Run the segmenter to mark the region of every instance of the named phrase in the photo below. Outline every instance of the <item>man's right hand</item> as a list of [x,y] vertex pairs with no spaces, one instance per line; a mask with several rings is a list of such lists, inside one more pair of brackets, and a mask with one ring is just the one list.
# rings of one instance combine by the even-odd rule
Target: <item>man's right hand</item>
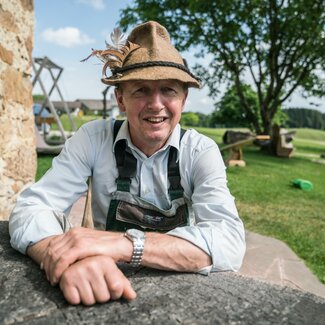
[[128,280],[117,266],[114,260],[109,257],[100,255],[98,256],[89,257],[76,262],[66,269],[62,275],[59,285],[67,301],[73,305],[82,303],[85,305],[92,305],[96,303],[103,303],[111,300],[115,300],[120,298],[124,298],[128,300],[132,300],[136,298],[136,294]]

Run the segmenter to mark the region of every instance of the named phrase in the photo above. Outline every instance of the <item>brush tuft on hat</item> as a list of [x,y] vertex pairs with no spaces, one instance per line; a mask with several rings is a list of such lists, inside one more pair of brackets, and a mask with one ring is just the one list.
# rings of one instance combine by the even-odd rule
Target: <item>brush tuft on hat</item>
[[107,77],[106,72],[108,68],[113,69],[117,68],[122,67],[124,62],[130,53],[140,47],[140,46],[129,41],[127,41],[125,45],[124,35],[119,28],[115,28],[113,32],[110,34],[111,40],[113,44],[111,45],[105,41],[106,46],[106,50],[98,50],[92,49],[92,53],[87,57],[80,62],[86,62],[90,57],[95,56],[104,63],[102,71],[103,76]]
[[125,44],[125,36],[119,28],[114,28],[113,32],[110,35],[111,40],[113,45],[111,45],[105,41],[107,50],[108,49],[121,49]]

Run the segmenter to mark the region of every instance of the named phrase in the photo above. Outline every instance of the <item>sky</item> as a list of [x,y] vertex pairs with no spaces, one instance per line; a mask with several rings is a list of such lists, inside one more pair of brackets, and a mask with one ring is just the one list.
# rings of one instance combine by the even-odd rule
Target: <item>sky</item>
[[[110,41],[110,34],[117,25],[120,17],[120,11],[134,2],[131,0],[34,0],[35,18],[35,30],[33,58],[46,56],[55,63],[64,69],[58,83],[59,87],[64,99],[70,101],[78,99],[102,99],[105,85],[100,82],[102,66],[96,58],[92,58],[85,62],[79,62],[91,53],[91,49],[105,49],[105,40]],[[191,89],[188,98],[185,111],[199,112],[209,114],[214,110],[214,101],[209,97],[207,88],[203,86],[203,90]],[[325,113],[325,100],[314,98],[304,99],[297,93],[283,106],[292,107],[304,107],[318,109]],[[195,65],[196,59],[193,52],[184,52],[183,56],[187,61],[190,67]],[[52,84],[50,75],[42,71],[41,78],[48,92]],[[34,94],[42,93],[38,82],[33,89]],[[59,99],[58,92],[53,92],[50,99],[55,100]],[[220,85],[220,97],[225,90],[225,86]]]

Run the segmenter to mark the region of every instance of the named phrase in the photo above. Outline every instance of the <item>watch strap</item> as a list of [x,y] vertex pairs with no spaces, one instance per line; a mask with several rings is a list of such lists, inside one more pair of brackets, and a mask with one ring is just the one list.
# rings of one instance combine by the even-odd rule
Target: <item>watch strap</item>
[[140,266],[141,264],[142,259],[144,250],[144,241],[142,240],[137,239],[133,240],[133,254],[130,263],[131,266],[136,267]]
[[132,242],[133,246],[133,251],[132,255],[131,260],[129,264],[134,267],[137,267],[141,265],[142,257],[144,252],[145,238],[145,233],[139,230],[133,229],[128,229],[124,235],[126,237]]

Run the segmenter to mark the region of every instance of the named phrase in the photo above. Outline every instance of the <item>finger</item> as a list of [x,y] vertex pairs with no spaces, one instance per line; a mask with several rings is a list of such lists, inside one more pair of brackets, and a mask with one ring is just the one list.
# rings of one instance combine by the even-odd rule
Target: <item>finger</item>
[[58,235],[54,237],[49,242],[45,250],[42,260],[40,264],[41,268],[42,269],[44,270],[49,281],[49,266],[51,258],[51,255],[53,255],[52,244],[52,242],[58,238],[61,239],[63,238],[64,234],[62,235]]
[[61,280],[60,284],[60,288],[65,298],[70,304],[75,305],[80,304],[81,301],[78,289],[77,288],[72,286],[73,287],[66,286]]
[[60,281],[61,277],[65,270],[67,270],[69,266],[73,264],[76,260],[76,259],[70,257],[71,254],[66,253],[61,256],[57,260],[57,261],[50,263],[49,267],[49,271],[48,275],[50,283],[53,285],[55,285]]
[[122,296],[128,300],[133,300],[136,296],[136,294],[127,278],[125,276],[120,270],[114,262],[112,259],[110,266],[105,273],[105,278],[110,295],[112,300],[115,300],[121,298]]
[[93,244],[95,238],[95,243],[98,238],[98,231],[91,230],[80,227],[76,227],[67,232],[64,239],[60,241],[56,241],[52,253],[53,257],[48,265],[48,271],[51,283],[55,283],[59,282],[61,276],[65,269],[77,261],[87,257],[95,255],[101,252],[97,250],[104,249]]
[[73,245],[72,241],[69,241],[63,250],[57,250],[56,252],[52,252],[52,257],[49,261],[47,272],[48,272],[49,280],[53,286],[58,283],[63,273],[68,267],[84,257],[84,248],[79,249]]
[[47,261],[46,270],[50,281],[53,286],[58,283],[60,279],[63,272],[71,265],[83,257],[85,249],[85,245],[82,245],[80,238],[79,229],[75,229],[68,232],[60,241],[56,241],[53,246],[50,247],[49,253],[49,257]]
[[65,234],[63,234],[57,236],[50,241],[47,247],[44,258],[43,257],[42,264],[41,262],[43,268],[48,275],[49,271],[49,266],[52,260],[56,258],[55,255],[56,250],[55,246],[55,242],[59,241],[61,242],[65,242]]
[[82,303],[87,306],[95,304],[96,302],[91,285],[85,273],[84,274],[85,269],[77,265],[75,265],[65,271],[60,282],[60,287],[67,301],[72,304],[77,304]]
[[96,303],[96,300],[90,282],[86,280],[82,281],[83,282],[78,283],[77,288],[78,289],[81,301],[84,305],[88,306],[92,305]]
[[124,286],[123,297],[124,298],[129,301],[134,300],[137,296],[137,295],[130,282],[127,278]]
[[100,254],[105,251],[107,245],[105,246],[98,241],[98,236],[94,237],[91,233],[79,232],[78,228],[77,230],[71,231],[70,240],[60,247],[58,246],[57,250],[52,252],[53,258],[48,265],[48,272],[51,284],[55,284],[58,283],[63,272],[71,265],[81,259],[92,256]]
[[[49,250],[48,255],[46,262],[46,266],[44,266],[47,277],[51,284],[54,285],[58,283],[63,273],[69,266],[75,262],[75,259],[70,259],[69,254],[63,253],[61,256],[59,253],[52,251],[54,250]],[[60,268],[57,267],[59,264]]]
[[90,282],[95,300],[99,303],[104,303],[110,300],[111,298],[110,292],[109,291],[104,277],[102,273],[101,275],[92,277]]

